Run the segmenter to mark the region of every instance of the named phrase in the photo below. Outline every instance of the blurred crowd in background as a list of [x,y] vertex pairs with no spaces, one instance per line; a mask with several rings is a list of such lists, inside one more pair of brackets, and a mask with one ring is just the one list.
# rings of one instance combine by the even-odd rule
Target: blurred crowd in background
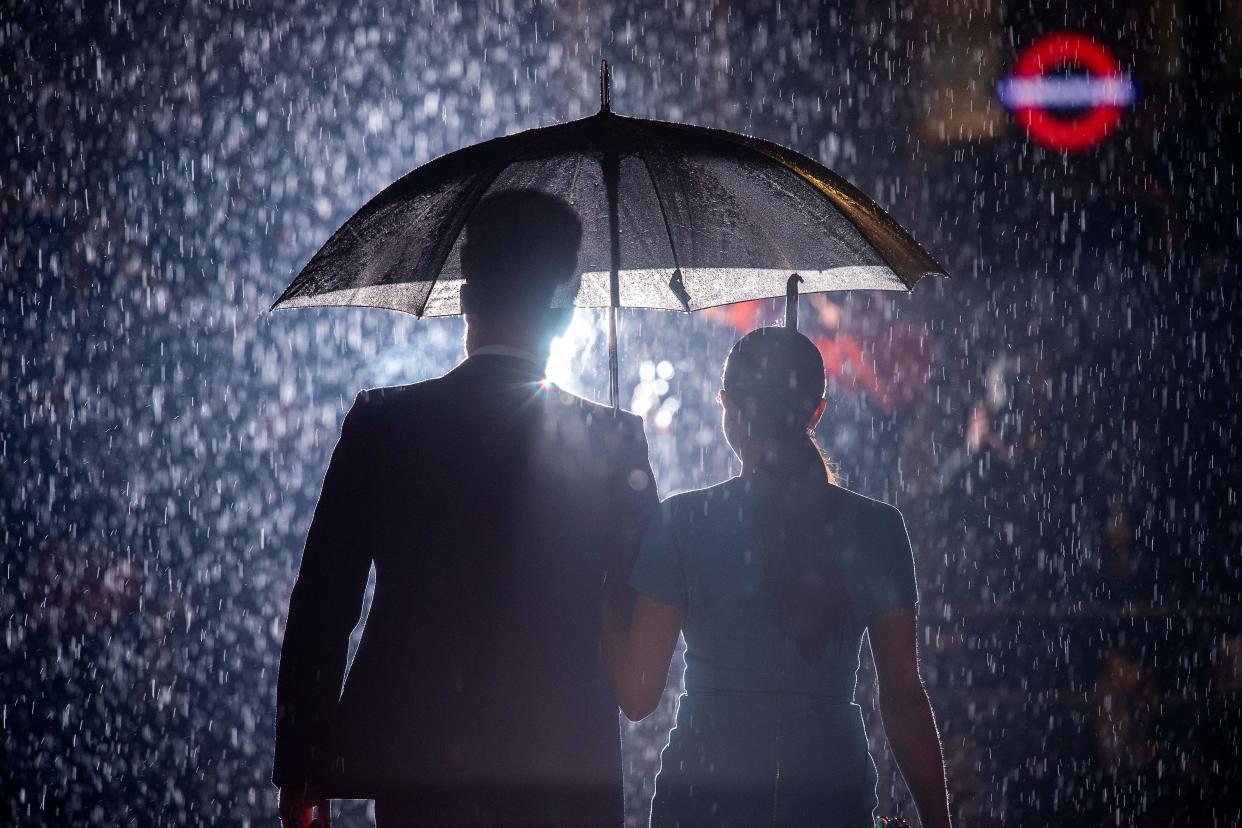
[[[829,365],[829,407],[817,436],[848,487],[901,507],[916,550],[925,677],[945,741],[952,804],[960,825],[1237,825],[1242,741],[1242,520],[1239,516],[1238,164],[1242,157],[1242,10],[1198,0],[1063,4],[1054,12],[1012,2],[590,2],[454,4],[425,0],[407,5],[32,3],[0,12],[3,112],[0,272],[0,514],[3,518],[0,674],[0,823],[183,825],[274,824],[270,771],[275,677],[285,606],[311,513],[344,410],[358,388],[435,377],[461,358],[461,323],[358,310],[265,311],[289,279],[340,222],[389,181],[432,157],[481,139],[593,112],[598,57],[612,61],[616,111],[750,132],[812,154],[868,191],[949,268],[951,279],[924,280],[911,295],[864,293],[806,298],[802,325]],[[775,303],[753,303],[697,313],[622,312],[622,402],[644,416],[661,495],[715,483],[737,471],[719,430],[715,399],[722,359],[736,336],[778,317]],[[1108,46],[1138,92],[1099,143],[1070,152],[1040,145],[999,101],[997,87],[1024,48],[1047,32],[1078,31]],[[553,356],[552,378],[586,396],[607,397],[601,315],[581,310]],[[637,826],[671,719],[679,671],[675,668],[665,706],[624,733],[631,822]],[[881,778],[882,813],[912,812],[883,740],[869,669],[859,685]],[[365,803],[343,803],[341,824],[365,823]]]

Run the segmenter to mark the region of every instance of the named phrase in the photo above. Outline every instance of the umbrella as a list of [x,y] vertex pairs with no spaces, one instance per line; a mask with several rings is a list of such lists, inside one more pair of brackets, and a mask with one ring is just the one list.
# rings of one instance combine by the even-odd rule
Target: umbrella
[[728,303],[796,294],[798,273],[805,292],[856,289],[909,291],[922,276],[946,272],[897,222],[850,182],[809,158],[774,143],[718,129],[626,117],[611,112],[607,62],[601,66],[601,110],[594,116],[490,140],[444,155],[408,173],[375,196],[330,237],[272,307],[359,306],[399,310],[421,318],[460,314],[462,232],[475,206],[489,193],[519,188],[545,191],[573,204],[584,226],[577,277],[557,292],[556,304],[607,308],[611,403],[618,406],[616,309],[620,307],[690,311]]

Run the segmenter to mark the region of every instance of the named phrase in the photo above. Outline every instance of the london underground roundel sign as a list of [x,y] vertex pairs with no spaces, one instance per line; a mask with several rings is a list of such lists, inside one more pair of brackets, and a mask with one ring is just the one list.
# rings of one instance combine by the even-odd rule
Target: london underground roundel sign
[[[1133,104],[1136,96],[1135,86],[1109,50],[1098,41],[1080,33],[1055,31],[1039,38],[1019,54],[1012,74],[997,85],[1001,102],[1014,113],[1015,118],[1034,140],[1049,148],[1068,151],[1086,149],[1102,141],[1119,123],[1123,109]],[[1066,77],[1065,69],[1077,69],[1082,73]]]

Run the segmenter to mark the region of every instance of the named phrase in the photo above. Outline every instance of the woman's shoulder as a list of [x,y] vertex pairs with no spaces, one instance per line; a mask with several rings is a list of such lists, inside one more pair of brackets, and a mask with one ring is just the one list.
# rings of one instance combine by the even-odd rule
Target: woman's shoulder
[[723,481],[706,487],[678,491],[662,500],[662,505],[679,510],[706,503],[727,502],[737,499],[746,493],[746,487],[742,477],[733,477]]
[[836,484],[830,484],[829,488],[835,501],[834,507],[838,510],[866,522],[880,522],[885,523],[903,520],[900,510],[891,504],[862,494]]
[[709,517],[723,507],[730,507],[733,512],[744,497],[749,494],[741,477],[734,477],[707,487],[681,491],[668,496],[661,502],[660,511],[665,520],[680,522],[697,522],[698,518]]
[[[733,519],[744,513],[751,494],[748,479],[738,476],[710,486],[678,492],[662,500],[660,511],[666,520],[677,522],[692,521],[725,515]],[[877,526],[904,522],[900,512],[895,506],[836,484],[828,485],[832,511],[852,523]]]
[[880,614],[894,608],[916,606],[918,598],[912,549],[902,514],[895,506],[840,487],[833,487],[844,512],[849,515],[838,538],[839,561],[850,574],[856,589],[857,608],[866,622]]

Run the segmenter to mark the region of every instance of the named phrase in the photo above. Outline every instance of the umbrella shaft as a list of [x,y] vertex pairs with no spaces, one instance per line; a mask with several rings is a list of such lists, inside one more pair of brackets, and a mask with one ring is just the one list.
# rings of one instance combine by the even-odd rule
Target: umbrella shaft
[[617,335],[617,322],[616,307],[614,303],[608,307],[608,347],[610,390],[610,402],[614,409],[619,408],[619,373]]
[[[610,398],[613,409],[619,409],[619,375],[616,310],[620,303],[619,277],[621,256],[620,251],[618,188],[620,173],[620,159],[615,147],[610,147],[605,153],[601,163],[606,193],[609,225],[610,267],[610,296],[608,314],[608,330]],[[605,63],[605,80],[607,75]]]

